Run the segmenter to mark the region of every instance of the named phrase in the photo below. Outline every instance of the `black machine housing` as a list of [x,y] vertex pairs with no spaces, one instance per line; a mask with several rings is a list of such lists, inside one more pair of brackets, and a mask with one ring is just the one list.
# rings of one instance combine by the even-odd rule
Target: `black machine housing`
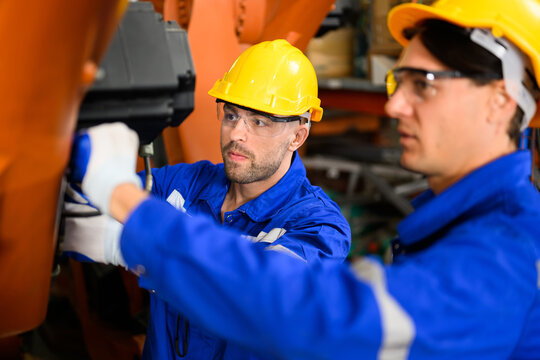
[[138,133],[141,144],[147,144],[153,141],[166,126],[179,126],[193,110],[194,102],[195,73],[186,31],[180,28],[176,22],[164,21],[161,15],[155,12],[151,2],[130,2],[122,21],[100,65],[94,82],[84,98],[80,108],[77,127],[81,129],[107,122],[123,122]]

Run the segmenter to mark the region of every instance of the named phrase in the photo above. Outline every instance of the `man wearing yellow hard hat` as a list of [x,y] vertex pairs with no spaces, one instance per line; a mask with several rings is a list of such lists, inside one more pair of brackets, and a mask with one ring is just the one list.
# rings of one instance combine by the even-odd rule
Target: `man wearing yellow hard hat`
[[[110,213],[125,224],[120,245],[122,255],[131,269],[144,268],[142,276],[188,317],[217,335],[274,359],[540,359],[540,194],[530,181],[531,153],[517,150],[516,142],[520,132],[538,112],[538,81],[540,77],[540,0],[438,0],[431,6],[412,4],[397,5],[387,17],[391,33],[405,48],[395,67],[387,74],[387,112],[398,120],[403,167],[425,174],[431,188],[414,200],[415,211],[398,225],[399,236],[393,244],[394,262],[386,266],[368,257],[348,265],[325,262],[311,267],[278,253],[266,253],[242,241],[239,236],[200,217],[188,217],[147,196],[130,183],[117,186],[110,200]],[[195,277],[180,289],[171,288],[162,264],[147,255],[148,248],[164,247],[173,232],[178,240],[175,267],[184,277]],[[159,215],[159,226],[145,227],[144,222]],[[215,238],[220,239],[221,248],[215,250]],[[230,264],[243,264],[231,270]],[[91,199],[95,194],[85,189]],[[204,287],[197,280],[206,279]]]
[[[152,170],[153,180],[152,194],[190,215],[205,215],[226,227],[238,231],[261,248],[285,253],[301,262],[315,263],[327,258],[340,262],[347,256],[350,245],[350,228],[338,207],[320,188],[312,186],[306,176],[306,171],[296,150],[302,145],[308,136],[311,121],[320,121],[322,115],[315,72],[312,65],[303,53],[283,39],[261,43],[251,47],[242,53],[222,79],[218,80],[208,93],[217,99],[217,115],[221,129],[221,146],[223,163],[216,165],[206,161],[189,164],[180,164]],[[172,359],[180,356],[186,359],[256,359],[251,352],[207,331],[191,322],[183,313],[183,309],[170,302],[152,282],[148,283],[141,277],[141,286],[153,291],[150,295],[150,319],[143,354],[144,359]],[[104,257],[81,245],[80,238],[87,239],[94,249],[101,240],[105,249],[115,247],[106,244],[118,241],[122,227],[110,218],[67,218],[64,251],[75,252],[93,260],[126,266],[120,254],[108,256],[113,251],[104,251]],[[175,234],[170,234],[177,239],[151,255],[156,261],[165,264],[176,261],[175,242],[183,240]],[[169,286],[181,289],[186,283],[185,274],[178,273],[173,265],[166,276]],[[198,279],[189,278],[203,287],[213,281],[200,274]],[[96,225],[105,224],[107,236],[97,237]],[[221,248],[220,238],[213,239],[216,250]],[[98,190],[100,194],[107,194],[101,184]],[[138,175],[144,183],[144,172]],[[242,268],[242,264],[229,264]],[[110,169],[119,169],[121,164]]]

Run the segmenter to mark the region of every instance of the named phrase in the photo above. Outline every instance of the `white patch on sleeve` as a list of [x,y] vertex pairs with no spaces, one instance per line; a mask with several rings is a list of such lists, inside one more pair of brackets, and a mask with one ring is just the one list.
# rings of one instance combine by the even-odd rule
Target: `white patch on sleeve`
[[382,342],[377,359],[384,360],[394,360],[407,359],[416,331],[414,323],[409,315],[387,290],[385,273],[382,265],[367,258],[363,258],[353,263],[352,268],[357,277],[371,286],[380,310],[382,331]]
[[184,207],[185,200],[181,194],[176,190],[173,190],[173,191],[168,197],[166,201],[172,205],[172,206],[181,211],[185,213],[186,213],[186,211]]
[[275,228],[273,229],[267,233],[263,231],[260,232],[257,237],[255,241],[258,242],[262,242],[271,243],[275,242],[275,241],[286,233],[286,230],[282,228]]

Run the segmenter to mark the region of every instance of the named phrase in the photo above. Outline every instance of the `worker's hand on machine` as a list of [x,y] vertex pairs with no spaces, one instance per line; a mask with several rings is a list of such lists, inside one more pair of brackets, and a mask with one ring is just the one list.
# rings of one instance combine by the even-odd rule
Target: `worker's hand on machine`
[[64,223],[64,234],[60,246],[63,254],[80,261],[86,262],[90,261],[123,266],[127,267],[121,254],[119,243],[123,225],[111,217],[105,214],[101,214],[97,209],[90,204],[86,198],[70,185],[68,185],[64,199],[64,209],[63,213]]
[[141,187],[141,179],[135,174],[138,145],[138,135],[122,123],[113,123],[111,124],[104,124],[92,127],[77,135],[74,140],[71,161],[71,182],[80,182],[83,193],[87,196],[91,203],[104,213],[109,215],[110,198],[114,189],[121,183],[133,183]]
[[[138,138],[135,132],[122,123],[115,123],[96,126],[76,135],[74,141],[71,162],[70,183],[67,188],[64,201],[64,234],[61,248],[64,254],[81,261],[90,261],[116,265],[126,266],[120,251],[120,238],[123,225],[108,215],[109,209],[110,197],[115,187],[122,183],[134,183],[140,187],[142,182],[135,172],[138,144]],[[81,187],[76,186],[80,183]]]

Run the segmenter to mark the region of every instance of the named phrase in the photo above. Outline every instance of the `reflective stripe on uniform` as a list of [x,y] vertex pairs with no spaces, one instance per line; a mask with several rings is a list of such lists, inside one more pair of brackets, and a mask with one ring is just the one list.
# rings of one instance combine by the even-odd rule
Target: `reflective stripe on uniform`
[[185,200],[183,197],[177,190],[173,190],[173,191],[168,197],[166,201],[176,208],[176,209],[180,210],[185,213],[186,211],[184,207]]
[[536,263],[537,271],[537,286],[539,290],[540,288],[540,261],[539,259]]
[[[263,242],[271,244],[285,234],[287,230],[282,228],[274,228],[267,233],[263,231],[260,232],[257,237],[247,236],[248,235],[243,236],[254,242]],[[289,249],[282,245],[278,244],[279,245],[274,245],[268,246],[264,249],[281,252],[302,260],[303,261],[307,261],[305,259],[293,251]]]
[[367,283],[371,286],[379,308],[381,316],[382,338],[378,359],[383,360],[391,359],[395,360],[402,359],[407,359],[411,344],[415,336],[415,326],[410,316],[392,296],[387,290],[385,273],[381,264],[367,258],[363,258],[353,263],[352,267],[355,274],[359,279]]
[[305,262],[307,262],[307,260],[303,258],[291,250],[283,246],[278,244],[279,245],[274,245],[266,247],[265,249],[268,250],[278,251],[279,252],[284,253],[299,259]]
[[255,241],[258,242],[263,242],[272,243],[282,236],[286,233],[286,230],[282,228],[274,228],[267,233],[263,231],[260,232],[257,237]]
[[240,235],[243,237],[253,242],[261,242],[272,243],[282,236],[286,233],[286,230],[282,228],[275,228],[273,229],[267,233],[267,232],[262,231],[255,237],[256,236],[244,235]]

